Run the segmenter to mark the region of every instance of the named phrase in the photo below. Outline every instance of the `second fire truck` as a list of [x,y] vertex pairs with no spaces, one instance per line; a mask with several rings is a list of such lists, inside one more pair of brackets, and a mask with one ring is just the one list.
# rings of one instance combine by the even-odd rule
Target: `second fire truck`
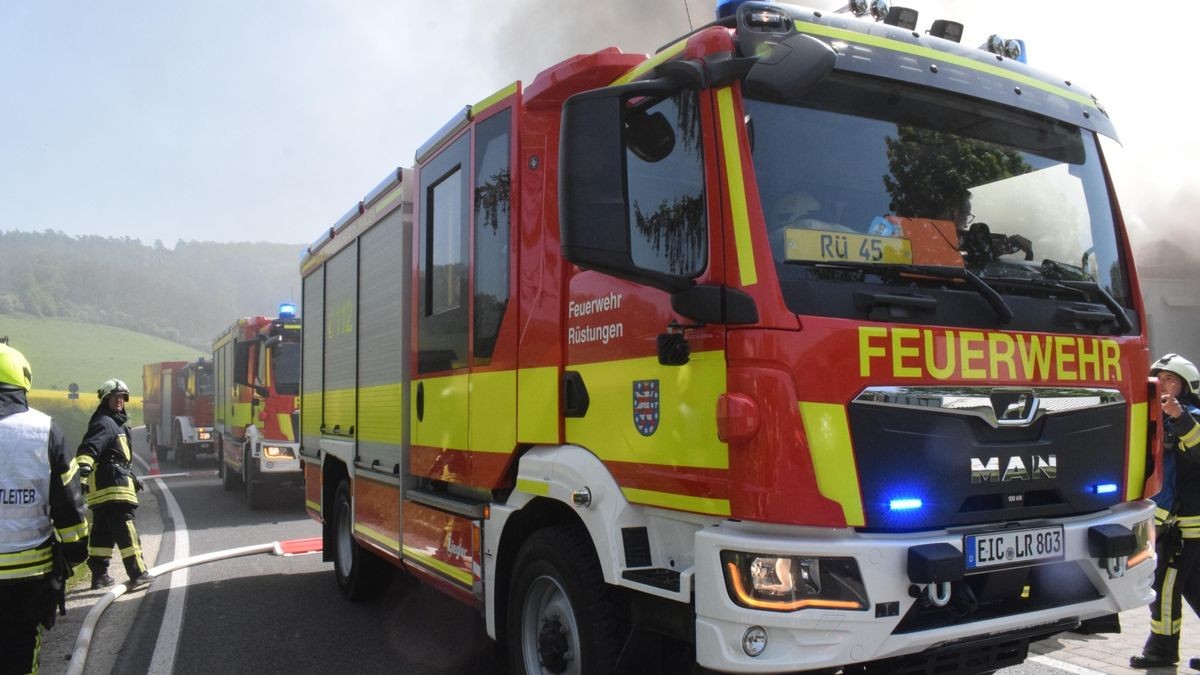
[[259,509],[271,503],[275,488],[299,483],[302,477],[292,419],[298,403],[301,325],[292,305],[281,305],[279,317],[271,318],[262,316],[239,319],[213,341],[213,358],[215,381],[214,421],[220,474],[224,488],[231,491],[241,489],[250,508]]
[[192,464],[197,455],[214,453],[216,446],[213,436],[213,375],[211,362],[201,358],[193,362],[175,361],[146,364],[143,368],[143,397],[144,415],[149,443],[159,454],[159,459],[165,459],[170,452],[174,452],[178,464],[185,466]]

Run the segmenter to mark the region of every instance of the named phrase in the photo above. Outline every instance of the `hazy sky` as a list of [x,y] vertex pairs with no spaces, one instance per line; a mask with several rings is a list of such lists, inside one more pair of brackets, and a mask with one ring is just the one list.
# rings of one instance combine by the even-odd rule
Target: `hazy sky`
[[[89,2],[0,0],[0,228],[134,237],[146,243],[184,240],[310,242],[396,166],[412,164],[414,150],[455,113],[515,80],[531,81],[538,71],[569,55],[615,45],[626,51],[649,52],[681,33],[711,20],[713,2],[702,0],[536,0],[125,0]],[[906,2],[920,11],[919,30],[938,17],[966,23],[965,43],[979,45],[991,32],[1026,39],[1031,64],[1081,85],[1099,97],[1116,122],[1132,168],[1127,193],[1137,198],[1142,218],[1158,227],[1193,226],[1198,198],[1187,193],[1200,187],[1200,126],[1193,120],[1194,82],[1186,17],[1164,13],[1134,14],[1126,2],[964,1]],[[843,3],[813,1],[808,5],[829,10]]]

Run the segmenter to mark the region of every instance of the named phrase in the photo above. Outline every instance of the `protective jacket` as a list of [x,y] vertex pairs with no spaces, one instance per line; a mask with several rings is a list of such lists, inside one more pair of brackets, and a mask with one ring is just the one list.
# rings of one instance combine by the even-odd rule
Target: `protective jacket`
[[1169,516],[1178,523],[1183,539],[1200,539],[1200,425],[1197,421],[1200,416],[1200,401],[1193,396],[1187,395],[1179,398],[1185,413],[1175,420],[1164,418],[1163,454],[1164,458],[1163,489],[1154,499],[1158,507],[1156,515],[1160,522]]
[[77,458],[81,471],[88,475],[89,490],[85,500],[89,507],[118,502],[138,504],[132,470],[132,441],[126,414],[110,411],[103,400],[90,419],[87,434],[78,449]]
[[49,576],[53,570],[54,544],[56,537],[62,543],[60,553],[73,565],[85,560],[88,526],[76,465],[66,448],[62,433],[49,416],[28,407],[25,391],[0,391],[0,583]]

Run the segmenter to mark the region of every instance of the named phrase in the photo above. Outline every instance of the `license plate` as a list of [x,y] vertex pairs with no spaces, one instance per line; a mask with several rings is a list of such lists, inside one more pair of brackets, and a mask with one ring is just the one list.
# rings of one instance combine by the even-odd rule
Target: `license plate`
[[912,264],[912,254],[910,242],[905,238],[864,235],[854,233],[790,228],[786,230],[786,247],[785,260],[847,262],[889,264]]
[[1011,566],[1062,559],[1064,554],[1063,527],[1059,526],[979,533],[965,536],[964,541],[965,569],[972,570],[1003,566]]

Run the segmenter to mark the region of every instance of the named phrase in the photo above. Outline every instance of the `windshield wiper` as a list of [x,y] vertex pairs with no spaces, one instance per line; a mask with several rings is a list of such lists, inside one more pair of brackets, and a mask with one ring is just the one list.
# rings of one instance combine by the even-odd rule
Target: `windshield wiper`
[[903,264],[895,264],[881,265],[873,263],[859,263],[847,261],[815,261],[787,260],[787,264],[805,264],[817,267],[830,267],[844,269],[853,269],[882,275],[892,273],[905,273],[921,275],[944,279],[953,279],[962,280],[984,299],[996,314],[1000,324],[1008,324],[1014,317],[1013,312],[1000,294],[979,277],[966,268]]
[[1125,335],[1133,332],[1134,327],[1125,310],[1099,283],[1092,281],[1064,281],[1058,282],[1065,286],[1085,292],[1089,291],[1095,293],[1111,313],[1120,330],[1119,335]]

